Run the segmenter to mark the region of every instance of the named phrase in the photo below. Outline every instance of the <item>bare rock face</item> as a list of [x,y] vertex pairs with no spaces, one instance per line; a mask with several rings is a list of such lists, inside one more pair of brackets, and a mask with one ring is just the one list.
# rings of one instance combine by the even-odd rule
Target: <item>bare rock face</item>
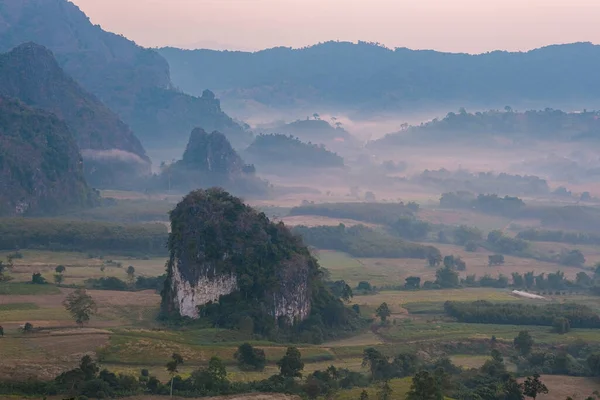
[[168,262],[168,275],[162,295],[163,312],[194,318],[199,317],[204,308],[218,303],[219,311],[234,319],[245,313],[252,316],[261,315],[290,324],[305,320],[311,313],[311,302],[315,284],[319,278],[318,265],[299,238],[292,235],[284,225],[270,222],[264,214],[258,212],[223,190],[214,188],[195,191],[186,196],[171,213],[172,230],[169,241],[170,258]]

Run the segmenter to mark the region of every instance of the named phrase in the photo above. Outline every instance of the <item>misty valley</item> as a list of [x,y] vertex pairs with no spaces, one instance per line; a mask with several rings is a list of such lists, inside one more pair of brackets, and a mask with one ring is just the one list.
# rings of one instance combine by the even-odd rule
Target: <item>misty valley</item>
[[93,24],[78,6],[67,0],[0,0],[0,399],[154,399],[207,397],[234,400],[332,399],[337,400],[600,400],[600,98],[597,75],[600,47],[589,43],[555,45],[524,52],[500,51],[476,55],[389,48],[371,42],[328,42],[296,49],[282,47],[254,52],[147,48]]

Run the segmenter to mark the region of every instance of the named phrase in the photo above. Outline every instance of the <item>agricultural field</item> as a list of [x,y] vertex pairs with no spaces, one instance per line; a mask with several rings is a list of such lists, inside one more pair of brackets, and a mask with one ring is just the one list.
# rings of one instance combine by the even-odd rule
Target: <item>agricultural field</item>
[[[319,250],[315,253],[321,265],[330,271],[332,280],[344,280],[354,288],[360,281],[367,281],[376,286],[403,286],[406,278],[410,276],[420,276],[422,282],[429,280],[434,281],[437,268],[429,267],[425,260],[413,259],[367,258],[355,258],[345,253],[326,250]],[[443,254],[459,256],[465,261],[467,266],[466,271],[460,271],[459,275],[463,278],[472,274],[481,277],[487,274],[496,277],[500,274],[510,277],[513,272],[523,273],[533,271],[537,274],[563,271],[567,279],[574,279],[577,273],[582,271],[582,268],[562,266],[557,264],[530,259],[510,256],[505,256],[505,265],[489,267],[488,258],[492,253],[480,248],[475,252],[468,252],[459,246],[443,244],[434,244]]]
[[[22,250],[9,273],[13,281],[0,283],[0,320],[5,330],[5,337],[0,339],[0,378],[21,380],[33,377],[50,379],[61,372],[74,367],[84,354],[93,355],[103,367],[117,373],[136,375],[144,368],[165,383],[171,377],[164,366],[175,351],[187,360],[178,372],[184,379],[197,369],[206,366],[210,357],[217,356],[226,364],[229,380],[246,382],[264,379],[278,372],[277,362],[290,344],[268,342],[234,331],[196,326],[167,328],[157,320],[161,296],[153,290],[133,291],[87,290],[98,305],[98,312],[85,327],[78,327],[63,306],[64,298],[74,290],[68,285],[81,285],[86,279],[112,276],[127,281],[127,266],[134,266],[137,276],[158,276],[165,272],[165,258],[139,258],[81,253]],[[549,327],[459,323],[443,315],[443,305],[446,300],[539,303],[512,295],[510,289],[464,288],[457,289],[409,291],[387,290],[355,296],[347,305],[357,304],[363,317],[372,319],[370,328],[353,336],[317,345],[297,344],[305,363],[304,374],[326,369],[331,365],[368,374],[368,369],[361,364],[365,347],[374,347],[391,356],[401,351],[413,351],[420,348],[437,354],[441,351],[450,351],[451,361],[463,368],[478,368],[488,359],[490,338],[495,336],[499,344],[508,348],[519,331],[527,329],[540,346],[557,346],[581,341],[600,344],[600,337],[595,330],[575,329],[564,335],[557,335]],[[435,280],[435,268],[426,267],[425,260],[372,258],[355,258],[341,252],[318,250],[314,254],[335,280],[342,279],[354,287],[362,280],[380,287],[402,286],[407,276],[419,276],[424,280]],[[488,267],[488,251],[466,252],[461,246],[437,245],[444,254],[460,255],[467,264],[467,270],[460,274],[495,275],[501,273],[508,276],[514,271],[554,272],[560,269],[572,279],[581,269],[507,256],[504,266]],[[244,341],[264,350],[267,358],[266,368],[260,372],[241,371],[232,356]],[[559,376],[545,376],[549,386],[554,385],[557,393],[582,393],[595,384],[591,379]],[[547,296],[549,302],[577,302],[600,310],[597,298],[578,294]],[[403,399],[410,387],[410,378],[390,380],[395,398]],[[388,304],[391,313],[389,325],[380,325],[375,314],[377,307],[384,302]],[[339,390],[334,397],[338,399],[356,399],[364,389]],[[63,286],[59,287],[52,284],[56,265],[65,265]],[[30,283],[32,273],[40,273],[50,284],[38,285]],[[35,329],[30,333],[22,333],[19,328],[28,321]],[[379,388],[375,385],[366,389],[370,396],[375,396]],[[552,393],[544,399],[564,400]],[[288,399],[266,395],[265,399]],[[0,252],[1,260],[10,252]],[[585,252],[593,257],[591,247]],[[507,364],[510,371],[517,367]]]

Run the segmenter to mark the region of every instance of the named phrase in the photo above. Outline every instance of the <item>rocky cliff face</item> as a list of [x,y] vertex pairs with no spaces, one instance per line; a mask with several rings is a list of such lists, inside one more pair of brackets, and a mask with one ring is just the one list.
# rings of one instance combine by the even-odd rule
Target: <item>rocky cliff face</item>
[[34,42],[49,48],[55,55],[62,68],[84,88],[95,95],[129,125],[146,146],[155,148],[165,144],[183,146],[191,129],[197,126],[202,126],[209,131],[218,130],[228,135],[236,146],[248,145],[251,139],[241,127],[221,110],[219,102],[212,96],[193,97],[173,89],[170,79],[169,65],[163,57],[153,50],[142,48],[126,38],[103,30],[99,25],[93,25],[85,14],[72,2],[65,0],[12,0],[0,2],[0,51],[7,51],[26,42]]
[[0,216],[52,214],[67,209],[90,207],[98,200],[98,196],[87,185],[84,178],[82,160],[78,147],[66,124],[53,115],[37,109],[33,109],[16,100],[0,97]]
[[275,320],[282,318],[290,324],[304,320],[310,315],[314,286],[318,276],[318,266],[299,239],[295,237],[281,224],[274,224],[263,215],[221,189],[197,190],[186,196],[171,213],[172,230],[169,241],[168,277],[163,292],[163,309],[167,312],[197,319],[203,306],[219,303],[224,319],[231,318],[234,322],[241,312],[255,316],[262,313]]

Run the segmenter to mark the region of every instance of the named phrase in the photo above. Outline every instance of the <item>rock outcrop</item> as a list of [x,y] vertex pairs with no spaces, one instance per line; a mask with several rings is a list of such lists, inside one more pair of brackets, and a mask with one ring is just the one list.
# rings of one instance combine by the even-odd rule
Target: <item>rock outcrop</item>
[[215,131],[210,134],[200,128],[195,128],[191,133],[190,138],[184,153],[182,159],[164,168],[161,174],[162,186],[169,189],[183,190],[188,191],[195,188],[206,188],[216,186],[225,188],[237,194],[252,195],[264,195],[268,190],[268,183],[255,176],[255,166],[246,165],[227,139],[222,133]]
[[66,124],[55,116],[44,111],[31,108],[19,101],[0,97],[0,215],[4,216],[53,214],[64,210],[83,208],[94,205],[98,200],[98,195],[88,187],[84,178],[82,160],[78,147]]
[[221,189],[211,189],[192,192],[183,199],[171,213],[171,232],[168,246],[170,253],[168,264],[168,275],[162,295],[164,312],[194,318],[198,318],[203,306],[222,302],[220,312],[235,321],[240,314],[255,316],[261,313],[274,320],[281,319],[290,324],[304,320],[310,316],[313,295],[319,282],[319,267],[306,248],[284,225],[270,222],[268,218]]

